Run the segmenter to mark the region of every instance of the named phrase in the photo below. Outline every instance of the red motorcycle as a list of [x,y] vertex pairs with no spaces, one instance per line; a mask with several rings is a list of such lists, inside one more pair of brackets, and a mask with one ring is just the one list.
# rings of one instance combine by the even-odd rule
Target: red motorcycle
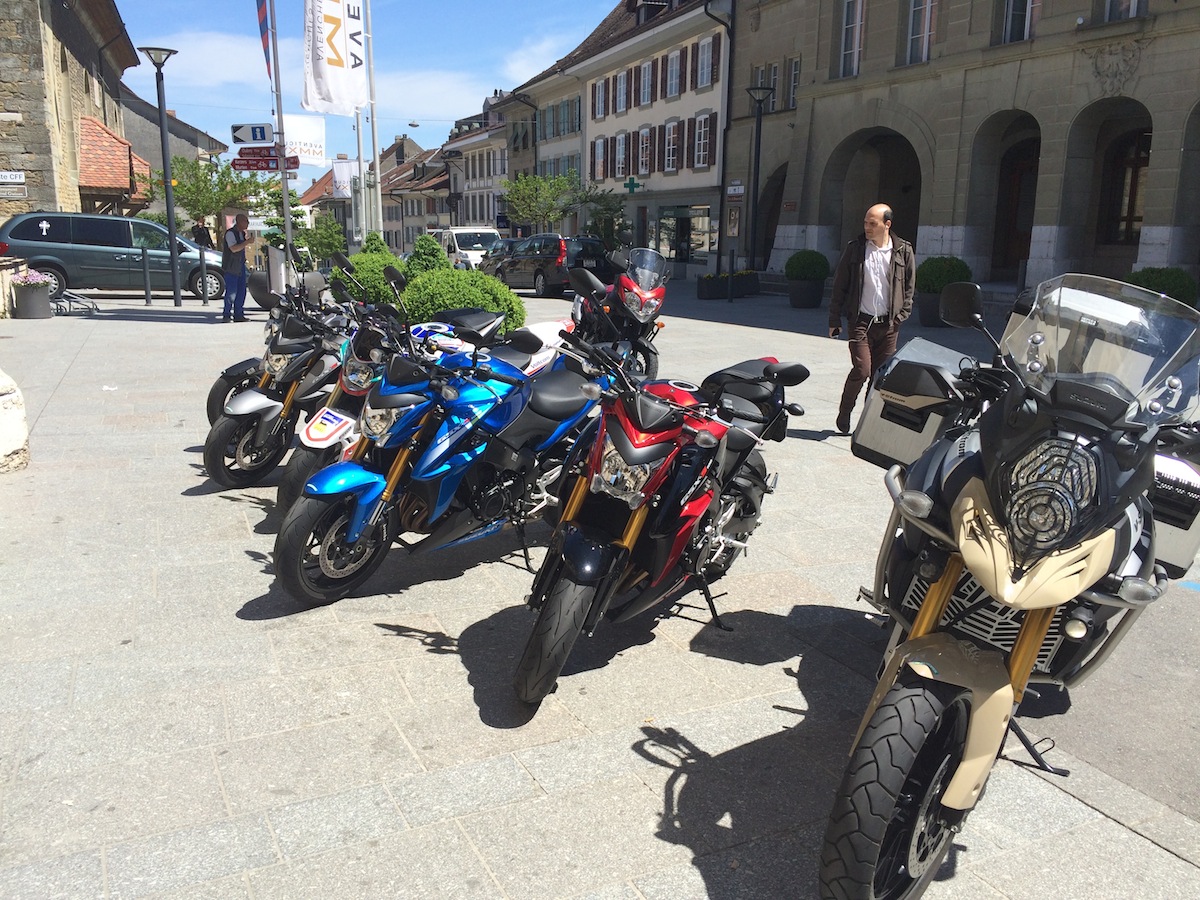
[[665,297],[665,285],[669,278],[667,260],[657,251],[644,248],[608,253],[608,259],[619,273],[612,286],[606,287],[586,269],[571,269],[569,276],[575,295],[572,316],[581,337],[592,344],[605,344],[618,352],[627,371],[651,379],[657,377],[659,365],[658,355],[653,340],[663,324],[657,319]]
[[724,574],[742,552],[761,519],[762,500],[775,486],[758,448],[767,440],[781,441],[787,434],[787,414],[803,415],[802,407],[785,403],[783,387],[801,384],[810,374],[800,363],[781,363],[769,358],[749,360],[711,374],[700,386],[677,380],[643,381],[627,373],[617,352],[564,333],[563,338],[588,364],[611,371],[615,386],[602,394],[602,412],[578,440],[564,467],[562,514],[527,602],[539,612],[514,677],[515,692],[525,703],[536,704],[550,693],[580,633],[592,634],[603,616],[619,624],[690,586],[702,590],[716,625],[723,628],[708,585]]

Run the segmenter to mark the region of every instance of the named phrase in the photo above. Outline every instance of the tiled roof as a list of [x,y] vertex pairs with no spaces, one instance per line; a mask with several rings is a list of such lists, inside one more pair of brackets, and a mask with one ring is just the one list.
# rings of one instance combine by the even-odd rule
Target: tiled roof
[[[80,190],[105,191],[130,191],[132,178],[131,169],[133,156],[130,142],[116,134],[95,118],[85,116],[81,117],[79,182]],[[150,168],[146,165],[147,175]]]
[[333,187],[333,173],[331,168],[314,182],[298,199],[301,206],[311,206],[323,199],[332,197]]

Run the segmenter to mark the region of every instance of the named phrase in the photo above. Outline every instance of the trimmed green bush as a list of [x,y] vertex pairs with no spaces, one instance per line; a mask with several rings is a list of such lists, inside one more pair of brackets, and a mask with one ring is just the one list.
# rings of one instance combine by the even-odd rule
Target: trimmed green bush
[[364,254],[377,253],[387,254],[391,255],[391,251],[379,233],[370,231],[367,235],[359,252]]
[[1196,279],[1179,267],[1147,267],[1129,274],[1125,279],[1128,283],[1140,286],[1168,296],[1182,303],[1196,307],[1198,288]]
[[825,255],[815,250],[805,249],[793,253],[785,263],[785,279],[792,281],[823,281],[830,275],[830,265]]
[[965,261],[955,256],[928,257],[917,266],[915,278],[915,290],[919,292],[939,294],[946,285],[951,283],[972,280],[972,271]]
[[415,241],[414,248],[407,261],[407,273],[410,278],[415,278],[421,274],[432,270],[453,268],[446,254],[437,241],[428,235],[421,235]]
[[466,307],[475,307],[506,314],[502,329],[505,333],[525,324],[526,312],[522,299],[496,278],[473,270],[459,270],[448,266],[419,274],[410,281],[402,298],[412,322],[429,321],[438,313],[446,309]]
[[[371,304],[394,303],[395,296],[384,274],[384,268],[392,266],[405,273],[405,264],[384,247],[384,252],[363,250],[349,257],[350,262],[354,265],[354,278],[361,283],[367,292],[366,302]],[[341,278],[346,284],[349,293],[357,299],[357,292],[350,278],[338,267],[334,267],[332,277]],[[370,242],[364,242],[364,247]]]

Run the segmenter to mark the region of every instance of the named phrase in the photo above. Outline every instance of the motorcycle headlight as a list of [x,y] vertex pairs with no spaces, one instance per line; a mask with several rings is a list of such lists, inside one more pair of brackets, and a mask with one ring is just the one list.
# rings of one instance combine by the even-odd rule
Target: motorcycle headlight
[[593,475],[592,492],[603,492],[626,502],[632,510],[642,506],[646,499],[642,491],[655,471],[662,465],[666,457],[645,464],[630,464],[621,455],[608,434],[605,434],[599,474]]
[[640,322],[644,323],[650,320],[655,315],[662,304],[661,300],[651,297],[644,300],[636,291],[627,289],[623,293],[623,302],[632,315]]
[[1097,514],[1096,499],[1099,474],[1096,456],[1087,445],[1076,440],[1057,436],[1040,441],[1032,447],[1013,465],[1008,475],[1007,517],[1014,558],[1021,566],[1028,566],[1074,537]]
[[277,376],[281,374],[292,359],[291,355],[287,354],[269,353],[266,357],[266,371],[273,376]]
[[347,362],[343,371],[343,376],[350,386],[360,389],[366,389],[376,376],[376,368],[372,364],[353,359]]
[[264,342],[268,342],[281,331],[281,326],[278,319],[269,319],[264,325]]
[[362,419],[362,429],[365,434],[373,438],[378,438],[386,434],[398,419],[402,410],[398,408],[386,408],[378,409],[367,406],[363,408]]

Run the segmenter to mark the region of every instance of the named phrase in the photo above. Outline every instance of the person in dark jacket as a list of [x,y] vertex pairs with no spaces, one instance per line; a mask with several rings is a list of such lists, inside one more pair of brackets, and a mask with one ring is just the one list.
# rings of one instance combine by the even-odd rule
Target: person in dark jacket
[[870,207],[865,216],[863,234],[848,243],[836,267],[829,313],[829,336],[836,339],[841,334],[843,318],[846,322],[852,368],[847,377],[837,413],[836,426],[840,434],[850,432],[850,416],[862,387],[896,351],[900,324],[911,314],[915,283],[915,260],[912,245],[891,233],[893,211],[883,203]]

